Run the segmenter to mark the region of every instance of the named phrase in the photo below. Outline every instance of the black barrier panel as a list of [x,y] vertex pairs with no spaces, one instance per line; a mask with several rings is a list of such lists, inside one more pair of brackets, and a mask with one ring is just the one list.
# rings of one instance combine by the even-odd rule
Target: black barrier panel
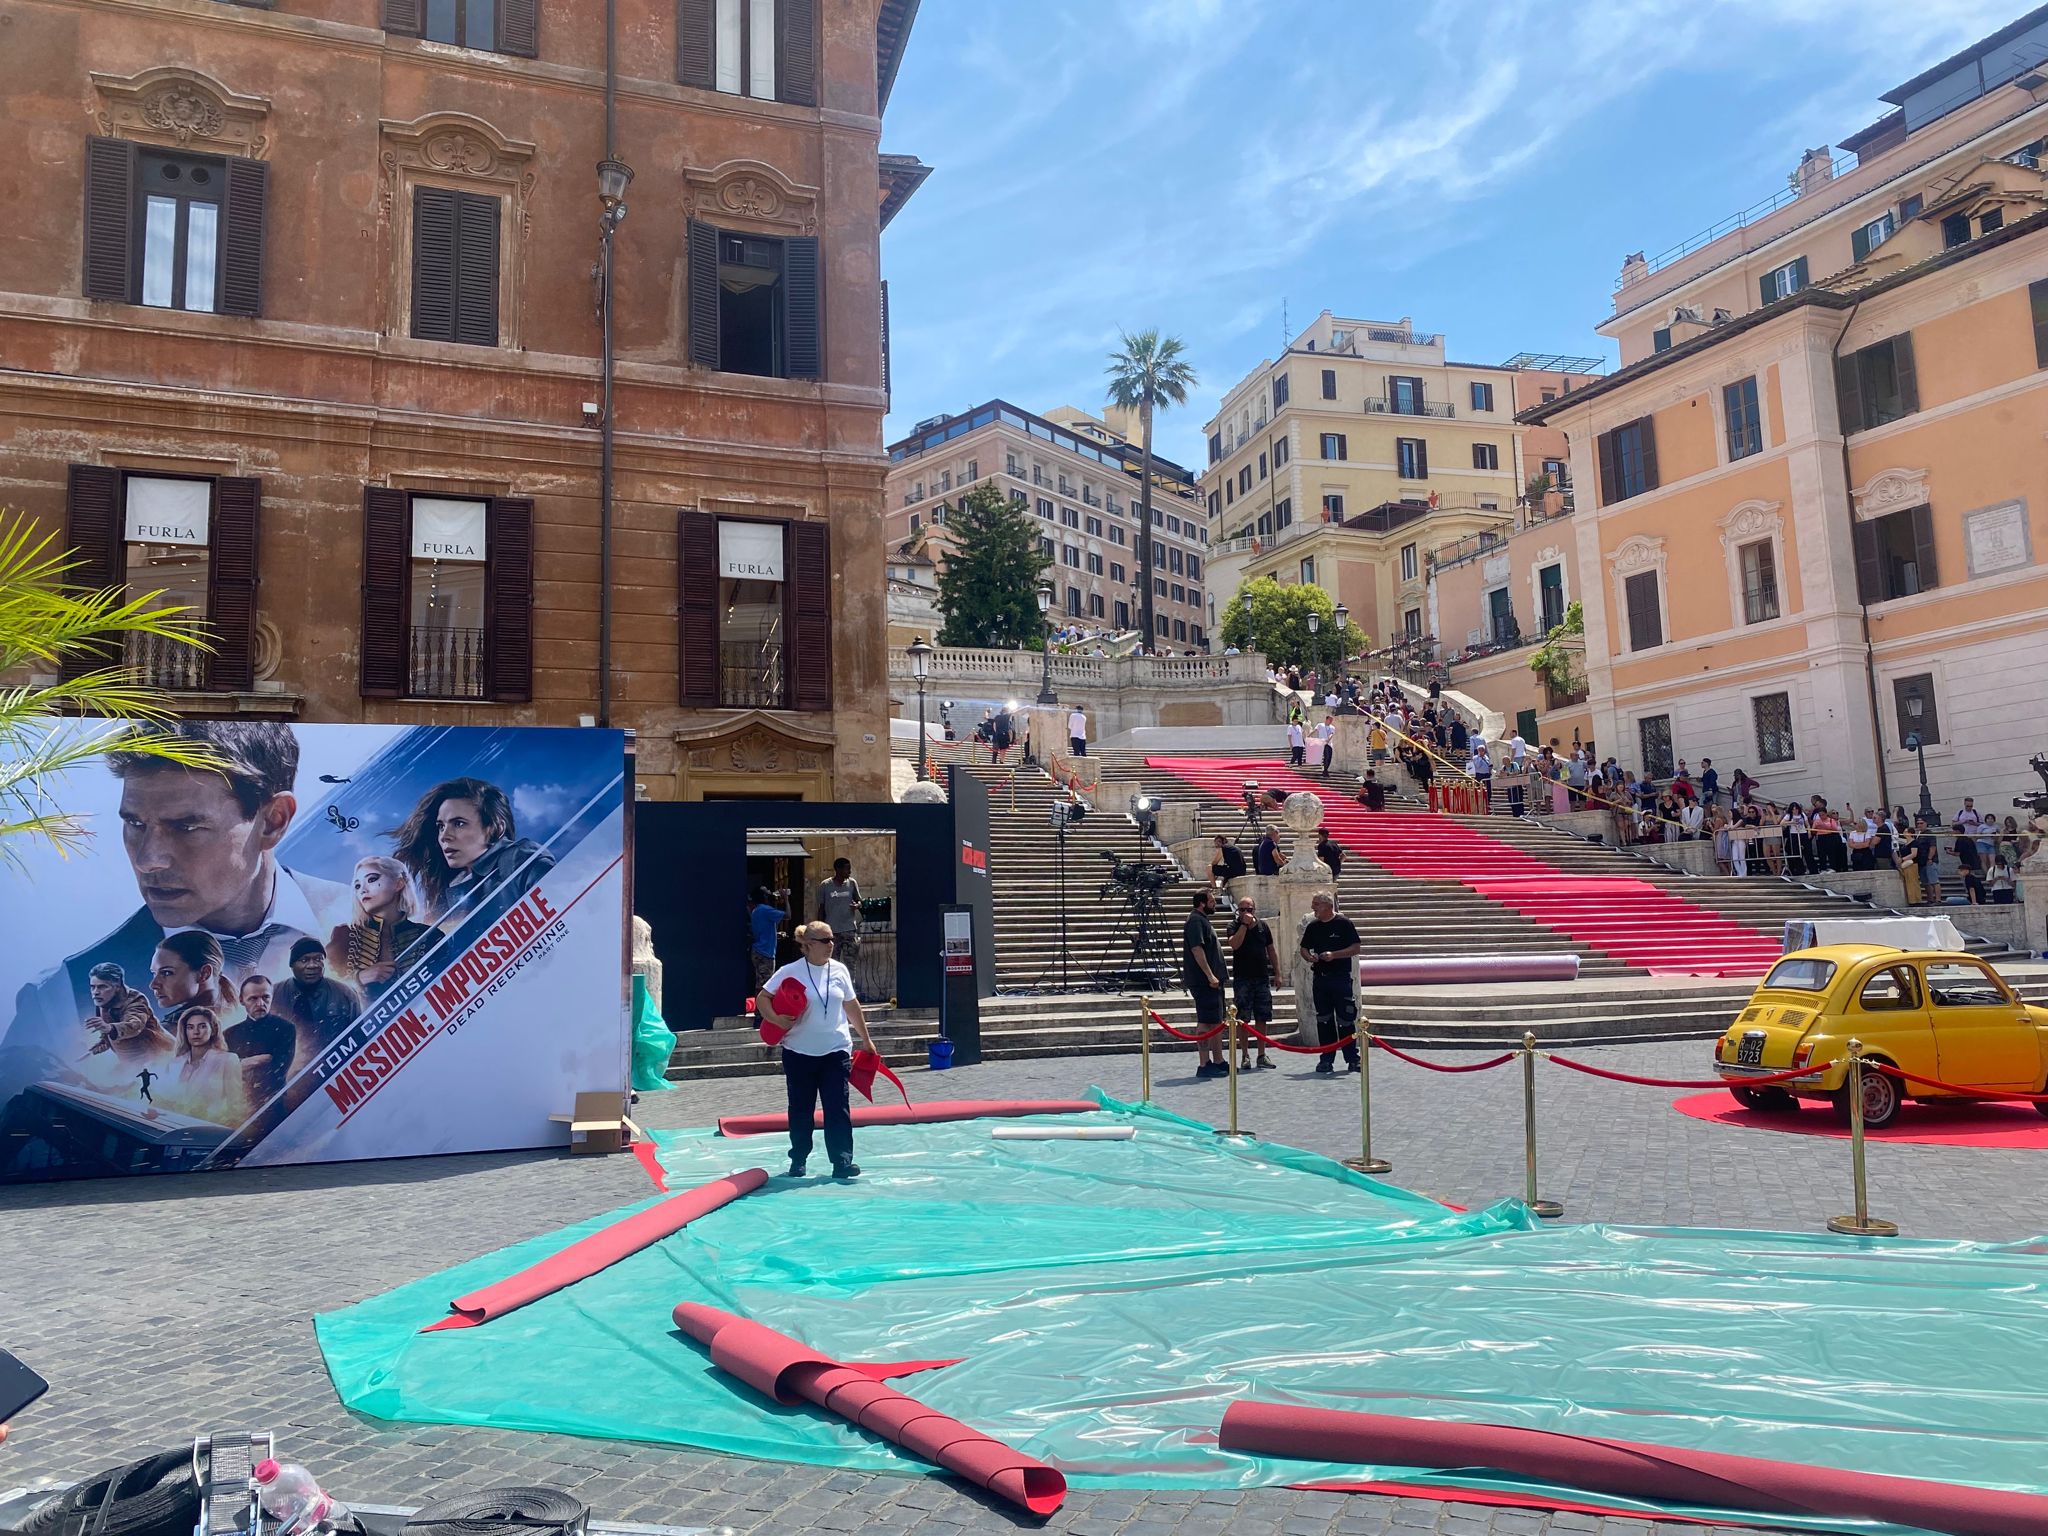
[[[664,966],[663,1014],[673,1029],[709,1028],[714,1018],[740,1014],[753,988],[746,925],[748,831],[774,829],[823,834],[869,831],[895,834],[897,998],[903,1008],[938,1008],[942,982],[940,906],[958,900],[959,845],[954,807],[943,804],[877,804],[753,800],[692,802],[644,801],[635,808],[635,909],[652,927],[654,947]],[[984,803],[979,846],[986,848],[986,812]]]
[[995,955],[990,858],[990,795],[985,785],[960,764],[948,767],[949,792],[953,809],[956,850],[956,885],[953,900],[971,908],[977,997],[991,997],[995,991]]

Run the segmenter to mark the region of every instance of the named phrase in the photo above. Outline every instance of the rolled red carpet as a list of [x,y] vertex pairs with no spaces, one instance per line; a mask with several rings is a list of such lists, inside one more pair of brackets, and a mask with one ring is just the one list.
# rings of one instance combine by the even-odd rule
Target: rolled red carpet
[[2048,1497],[1505,1426],[1447,1422],[1239,1400],[1227,1408],[1218,1440],[1224,1449],[1297,1459],[1433,1469],[1485,1469],[1594,1493],[1726,1510],[1881,1521],[1959,1536],[2048,1536]]
[[[1010,1118],[1031,1115],[1093,1112],[1102,1107],[1093,1101],[966,1100],[895,1106],[888,1105],[854,1106],[850,1112],[854,1127],[933,1123],[980,1118]],[[787,1111],[721,1117],[718,1123],[720,1135],[732,1137],[784,1133],[788,1130]],[[814,1113],[814,1126],[823,1127],[822,1110]]]
[[695,1220],[766,1184],[767,1174],[754,1167],[691,1189],[604,1227],[515,1274],[451,1302],[451,1316],[422,1328],[421,1332],[470,1327],[485,1323],[596,1273],[670,1235]]
[[705,1305],[685,1302],[674,1307],[676,1327],[710,1347],[712,1363],[763,1395],[788,1405],[805,1400],[1039,1515],[1051,1515],[1063,1501],[1066,1485],[1062,1473],[878,1381],[878,1376],[901,1374],[913,1367],[848,1365],[833,1361],[776,1330]]

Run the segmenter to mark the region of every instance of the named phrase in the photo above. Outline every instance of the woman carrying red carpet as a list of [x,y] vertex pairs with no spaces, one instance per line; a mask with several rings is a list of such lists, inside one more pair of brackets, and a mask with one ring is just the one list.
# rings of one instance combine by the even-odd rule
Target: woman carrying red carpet
[[854,1044],[849,1019],[869,1052],[876,1051],[847,966],[833,957],[834,934],[828,923],[812,921],[796,930],[802,952],[800,958],[772,973],[756,998],[760,1017],[788,1031],[781,1041],[781,1057],[787,1090],[791,1177],[803,1177],[813,1143],[813,1106],[822,1108],[824,1141],[835,1179],[848,1180],[861,1172],[854,1162],[848,1086]]

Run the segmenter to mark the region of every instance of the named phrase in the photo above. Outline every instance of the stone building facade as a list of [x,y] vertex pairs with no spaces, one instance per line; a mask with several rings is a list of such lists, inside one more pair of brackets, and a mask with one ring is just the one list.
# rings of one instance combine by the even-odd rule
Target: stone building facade
[[[618,0],[612,40],[601,7],[564,0],[19,0],[0,16],[0,116],[11,138],[0,246],[0,494],[77,549],[81,580],[165,591],[204,611],[218,639],[212,657],[135,656],[192,714],[392,723],[590,723],[599,712],[639,732],[639,780],[655,798],[736,794],[880,799],[887,786],[881,427],[888,395],[879,231],[926,169],[880,150],[881,117],[916,6],[908,0]],[[612,621],[607,655],[600,624],[599,160],[607,158],[634,171],[616,241]]]

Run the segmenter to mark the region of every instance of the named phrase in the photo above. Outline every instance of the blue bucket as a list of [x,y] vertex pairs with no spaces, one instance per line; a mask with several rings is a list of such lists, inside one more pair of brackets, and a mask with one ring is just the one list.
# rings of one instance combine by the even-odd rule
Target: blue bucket
[[930,1042],[928,1052],[930,1070],[937,1071],[949,1069],[952,1063],[954,1044],[949,1040],[941,1038]]

